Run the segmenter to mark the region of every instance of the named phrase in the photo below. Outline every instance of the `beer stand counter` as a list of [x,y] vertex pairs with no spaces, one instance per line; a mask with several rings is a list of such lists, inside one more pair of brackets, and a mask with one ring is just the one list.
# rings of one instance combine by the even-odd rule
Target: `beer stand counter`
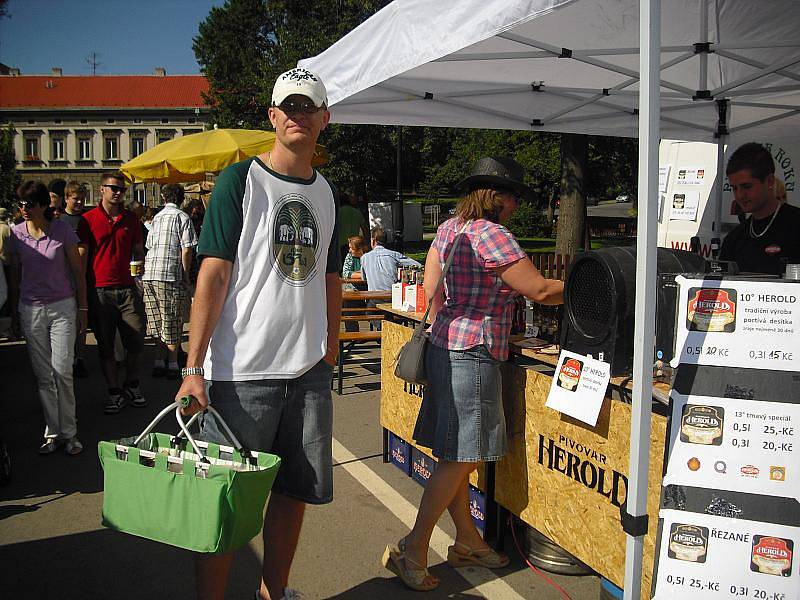
[[[513,335],[509,361],[503,364],[503,400],[508,430],[508,454],[492,468],[482,467],[472,474],[471,483],[487,495],[487,513],[492,516],[491,503],[511,512],[607,579],[622,587],[624,580],[626,537],[620,523],[620,505],[626,500],[631,418],[630,391],[632,386],[629,378],[612,378],[596,426],[591,427],[545,406],[558,356],[553,347],[537,349],[535,342]],[[388,431],[430,456],[430,449],[414,445],[412,434],[422,397],[422,389],[393,376],[398,352],[408,340],[424,314],[392,309],[390,304],[380,304],[376,307],[385,313],[382,336],[381,402],[380,417],[385,436],[384,447],[388,454]],[[651,517],[644,545],[642,597],[649,597],[654,557],[667,433],[667,404],[654,400],[651,430],[647,511]],[[669,390],[663,383],[656,386],[666,396]]]

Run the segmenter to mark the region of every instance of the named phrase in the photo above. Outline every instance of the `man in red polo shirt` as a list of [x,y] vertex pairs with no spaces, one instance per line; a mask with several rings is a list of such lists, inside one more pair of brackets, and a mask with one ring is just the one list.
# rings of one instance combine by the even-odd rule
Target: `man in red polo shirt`
[[[117,413],[127,401],[138,407],[146,406],[146,401],[139,390],[139,366],[144,344],[145,324],[145,308],[132,276],[130,264],[132,260],[143,260],[144,255],[141,223],[133,213],[124,208],[125,180],[121,173],[102,174],[99,192],[101,200],[97,207],[84,213],[77,232],[82,245],[86,247],[88,254],[87,280],[91,325],[96,337],[103,372],[108,388],[108,399],[103,410],[107,414]],[[114,353],[114,341],[118,331],[126,353],[125,380],[121,386]]]

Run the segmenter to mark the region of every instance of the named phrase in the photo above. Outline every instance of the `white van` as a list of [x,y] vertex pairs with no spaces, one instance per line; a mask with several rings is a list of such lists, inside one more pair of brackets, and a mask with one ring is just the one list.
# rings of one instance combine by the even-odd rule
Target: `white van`
[[[720,234],[714,232],[719,229],[714,227],[718,194],[717,185],[717,145],[709,143],[661,140],[659,152],[659,210],[658,245],[662,247],[689,250],[691,238],[697,236],[700,241],[700,253],[704,256],[710,256],[712,239],[716,237],[721,239],[740,222],[725,173],[728,156],[740,145],[752,140],[740,139],[725,148],[721,179],[722,226]],[[754,139],[769,148],[775,162],[775,174],[778,191],[784,190],[786,201],[800,207],[800,192],[796,191],[797,171],[800,167],[800,135],[794,139],[766,141]]]

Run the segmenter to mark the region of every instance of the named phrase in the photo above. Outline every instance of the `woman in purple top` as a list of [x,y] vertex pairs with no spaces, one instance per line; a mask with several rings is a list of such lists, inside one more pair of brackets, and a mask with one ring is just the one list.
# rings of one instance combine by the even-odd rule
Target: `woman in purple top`
[[[427,386],[413,436],[418,444],[431,448],[439,463],[426,486],[413,530],[394,547],[388,546],[384,554],[384,565],[399,576],[408,587],[422,591],[435,589],[440,581],[427,571],[427,554],[432,531],[446,508],[456,525],[455,544],[448,549],[447,563],[455,567],[474,565],[500,569],[509,563],[508,557],[489,548],[473,524],[469,507],[468,475],[482,462],[499,460],[506,451],[506,432],[502,401],[500,363],[508,357],[508,342],[515,300],[521,294],[541,304],[563,303],[563,281],[544,279],[508,230],[502,224],[518,208],[519,198],[532,192],[523,182],[524,168],[509,158],[484,158],[474,164],[471,175],[458,185],[467,192],[457,205],[456,217],[441,224],[427,257],[424,286],[431,308],[430,344],[426,353]],[[436,291],[445,258],[455,251],[442,291]]]
[[48,188],[40,182],[27,181],[16,191],[24,220],[13,227],[10,241],[12,268],[10,281],[12,318],[21,323],[36,378],[46,424],[43,443],[39,449],[39,454],[50,454],[63,444],[68,455],[78,455],[83,449],[77,436],[72,368],[75,338],[78,331],[84,331],[87,323],[87,301],[85,276],[78,250],[78,238],[70,226],[59,220],[48,220],[45,215],[50,203]]

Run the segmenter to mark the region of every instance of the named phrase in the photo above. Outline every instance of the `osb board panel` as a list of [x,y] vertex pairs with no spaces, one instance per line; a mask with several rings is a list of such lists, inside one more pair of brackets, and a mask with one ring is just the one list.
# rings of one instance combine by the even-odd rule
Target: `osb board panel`
[[[623,586],[626,537],[620,525],[619,505],[626,498],[631,408],[628,404],[606,398],[596,427],[592,428],[544,406],[551,384],[551,376],[506,364],[504,376],[504,400],[509,422],[509,453],[496,466],[495,500],[617,585]],[[642,597],[649,598],[667,422],[665,417],[653,415],[651,433],[648,507],[650,526],[644,545]]]
[[[386,321],[382,324],[381,359],[381,394],[380,421],[382,426],[410,443],[424,453],[432,457],[431,449],[415,444],[412,435],[422,400],[423,387],[410,384],[394,376],[394,370],[397,356],[401,348],[412,337],[413,328]],[[470,483],[485,492],[486,488],[485,466],[482,465],[470,475]]]

